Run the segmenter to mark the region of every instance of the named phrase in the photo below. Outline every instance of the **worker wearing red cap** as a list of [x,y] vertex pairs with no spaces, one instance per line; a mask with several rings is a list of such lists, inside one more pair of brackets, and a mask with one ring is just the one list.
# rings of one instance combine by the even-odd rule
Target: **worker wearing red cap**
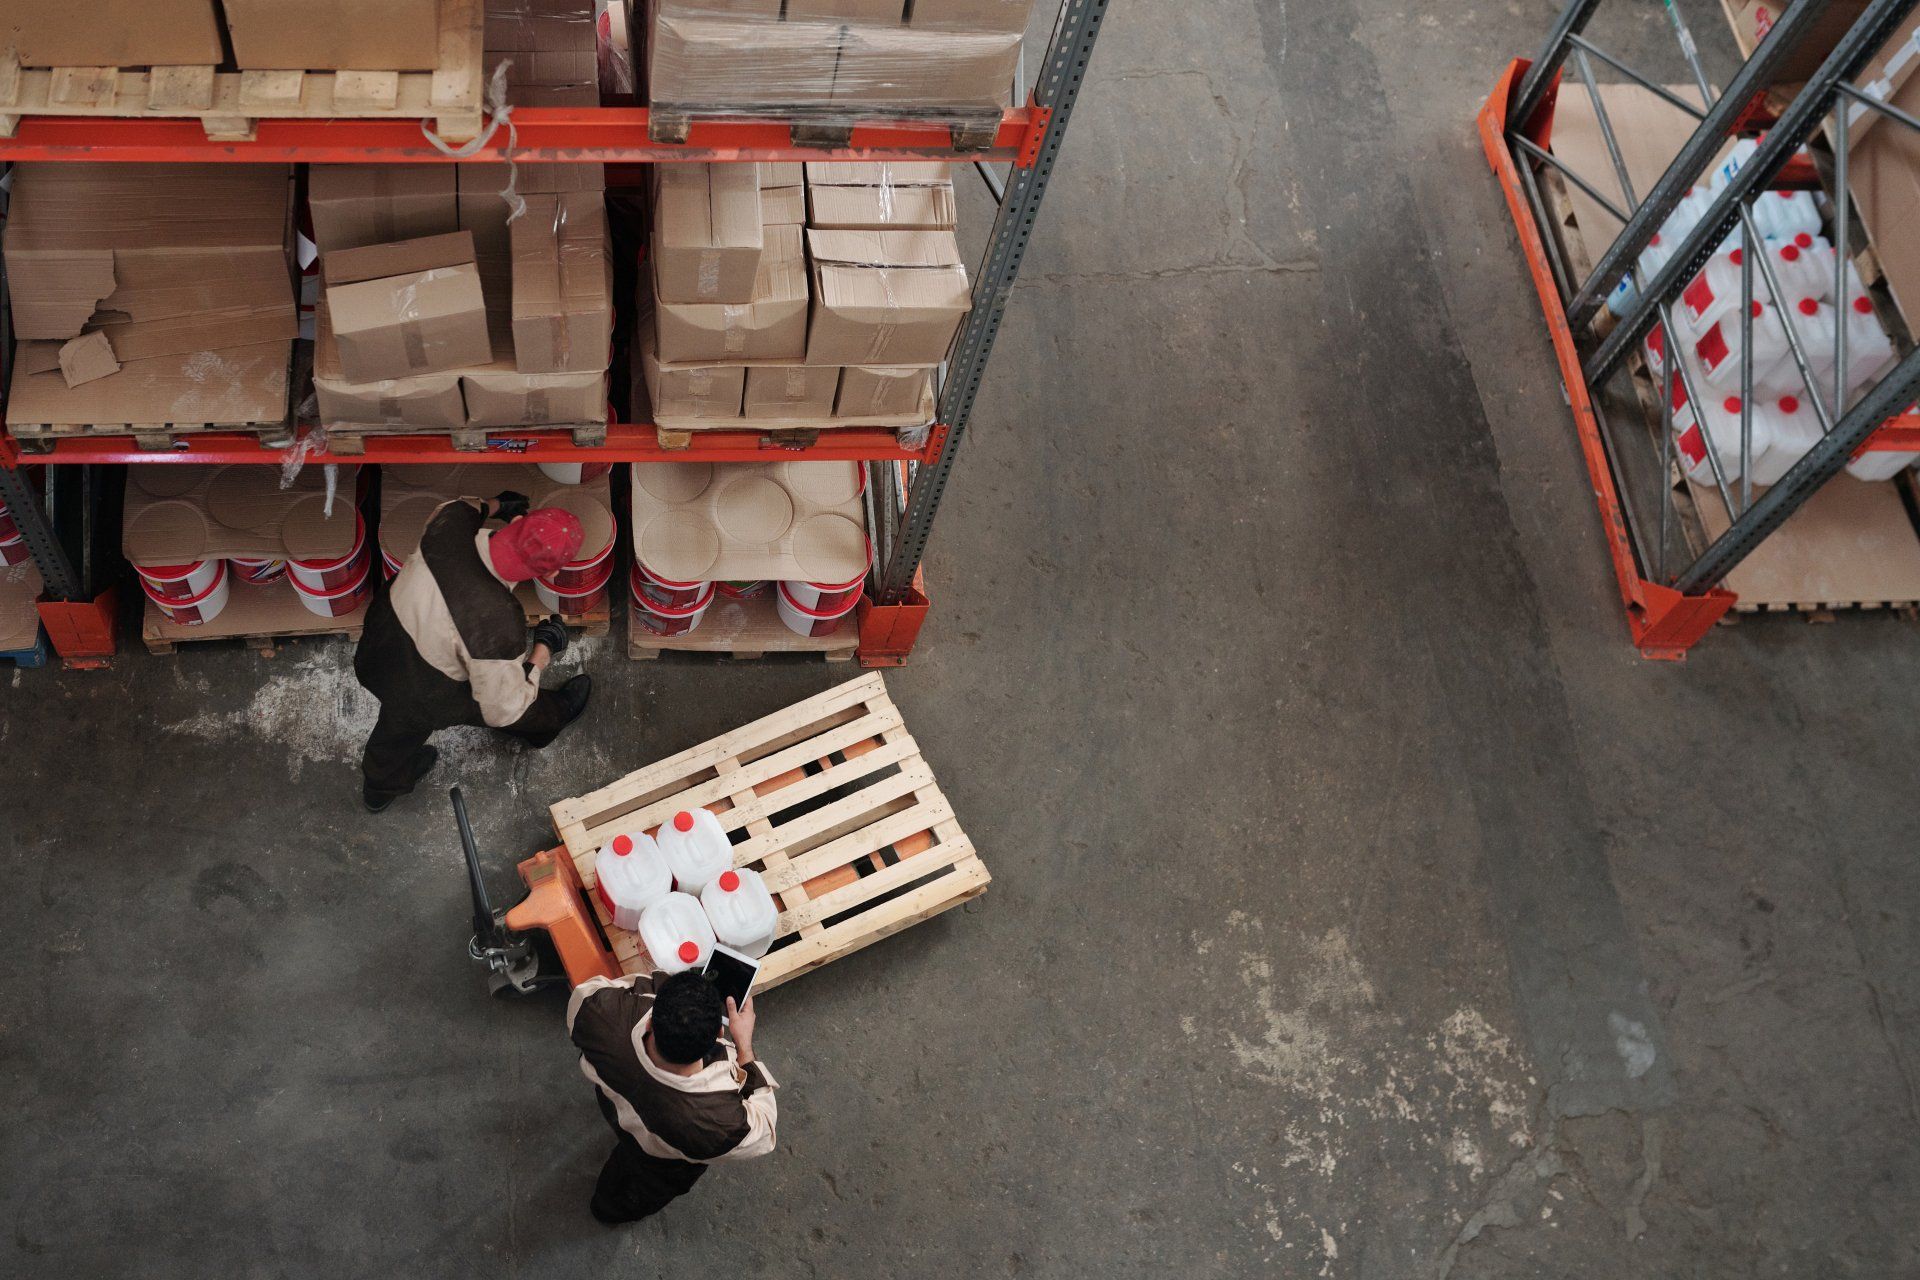
[[[380,701],[380,715],[363,754],[363,799],[370,812],[380,812],[414,788],[434,767],[438,752],[426,743],[435,730],[460,725],[484,725],[500,729],[536,748],[545,747],[584,710],[591,691],[590,676],[578,674],[555,691],[540,688],[541,672],[568,646],[566,627],[549,618],[529,632],[514,585],[552,572],[578,558],[583,535],[578,517],[553,507],[530,511],[526,497],[506,491],[491,501],[462,499],[443,504],[430,519],[418,549],[370,606],[355,658],[356,676]],[[495,517],[509,522],[502,528],[485,527]]]

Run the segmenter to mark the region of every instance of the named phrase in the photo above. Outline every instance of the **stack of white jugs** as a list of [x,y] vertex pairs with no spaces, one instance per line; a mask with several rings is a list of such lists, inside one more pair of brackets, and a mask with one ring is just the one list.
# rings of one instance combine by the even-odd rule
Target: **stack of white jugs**
[[[1799,341],[1823,405],[1833,405],[1837,381],[1850,398],[1879,378],[1895,362],[1895,351],[1853,266],[1846,267],[1846,299],[1835,306],[1836,251],[1823,234],[1820,210],[1809,192],[1764,192],[1755,202],[1752,214],[1783,296],[1780,306],[1772,299],[1758,261],[1752,267],[1751,340],[1752,406],[1749,443],[1753,485],[1775,484],[1823,435],[1788,339],[1789,324]],[[1704,403],[1705,433],[1677,370],[1673,382],[1673,426],[1682,463],[1695,482],[1712,483],[1715,467],[1730,482],[1741,478],[1742,351],[1748,328],[1740,312],[1746,245],[1737,230],[1682,292],[1673,319],[1682,332],[1687,363]],[[1705,213],[1716,191],[1754,148],[1744,142],[1715,175],[1713,191],[1695,190],[1676,211],[1654,244],[1678,245]],[[1889,480],[1920,455],[1870,452],[1848,464],[1849,473],[1861,480]],[[1657,326],[1646,342],[1648,364],[1657,378],[1664,378],[1668,336]],[[1844,323],[1847,335],[1846,370],[1834,369],[1836,328]],[[1666,263],[1663,255],[1650,264],[1643,254],[1644,279]]]
[[779,911],[758,872],[733,866],[732,844],[717,818],[704,807],[680,812],[659,828],[657,837],[638,831],[616,834],[596,857],[596,890],[617,927],[638,933],[655,967],[668,973],[704,969],[716,942],[752,957],[764,956],[773,943]]

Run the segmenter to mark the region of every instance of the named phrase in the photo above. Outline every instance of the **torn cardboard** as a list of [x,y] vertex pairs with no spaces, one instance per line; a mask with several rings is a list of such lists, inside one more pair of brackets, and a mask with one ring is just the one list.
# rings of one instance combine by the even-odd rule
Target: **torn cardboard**
[[765,579],[828,582],[848,581],[865,571],[869,559],[859,464],[843,462],[776,462],[748,464],[637,463],[632,466],[631,501],[633,548],[640,561],[657,574],[678,581]]
[[0,51],[10,48],[23,67],[130,67],[218,65],[224,57],[218,16],[213,0],[89,0],[81,13],[71,0],[8,0],[0,14]]
[[748,419],[826,419],[832,417],[841,373],[840,367],[812,365],[774,365],[748,367],[743,400],[743,416]]
[[533,374],[605,371],[609,362],[613,322],[612,287],[604,196],[590,192],[528,197],[526,213],[511,225],[513,254],[511,297],[513,348],[518,372]]
[[121,361],[295,338],[298,326],[294,287],[290,174],[282,165],[16,164],[5,247],[15,333],[20,339],[69,339],[95,329],[107,332]]
[[42,354],[29,351],[30,344],[21,344],[22,357],[12,372],[7,417],[16,424],[116,427],[143,426],[256,426],[282,423],[288,419],[288,390],[292,343],[281,341],[246,347],[172,355],[123,362],[119,373],[69,387],[59,368],[56,345],[42,343]]
[[749,303],[764,242],[758,175],[754,166],[731,164],[677,164],[658,166],[651,245],[659,297],[667,302]]
[[492,359],[480,274],[474,260],[473,237],[465,231],[341,251],[322,257],[322,277],[342,371],[350,381],[369,382],[486,364]]
[[118,373],[121,366],[106,335],[98,331],[68,341],[59,348],[58,364],[66,384],[70,388]]
[[316,244],[322,253],[443,234],[459,230],[456,164],[401,165],[397,164],[313,165],[309,168],[309,199]]
[[954,188],[947,165],[936,162],[809,162],[806,167],[807,224],[817,229],[878,230],[952,230],[955,226]]
[[458,371],[437,372],[395,379],[361,383],[347,379],[341,369],[327,308],[323,300],[317,309],[315,354],[313,376],[320,421],[324,426],[412,427],[433,431],[450,431],[466,425],[465,405]]
[[971,302],[966,273],[952,232],[808,230],[807,239],[813,266],[814,306],[806,359],[813,364],[905,365],[941,363]]
[[833,416],[844,419],[885,418],[917,414],[928,404],[931,394],[932,371],[925,367],[891,367],[849,366],[843,370]]
[[[806,355],[809,289],[800,227],[784,225],[764,227],[764,246],[751,300],[743,304],[654,302],[659,358],[666,363],[686,362],[707,363],[735,360],[800,360]],[[642,282],[643,294],[651,289],[651,282]]]
[[663,368],[658,355],[654,330],[648,325],[642,327],[637,337],[646,389],[654,417],[711,420],[737,419],[741,417],[746,369],[737,365],[703,365]]
[[243,70],[315,70],[430,71],[439,67],[439,0],[222,0],[236,65]]
[[182,464],[130,468],[123,510],[122,551],[134,565],[174,565],[222,557],[329,559],[347,556],[357,539],[355,493],[358,467],[342,466],[330,516],[327,511],[327,478],[323,468],[303,468],[283,490],[279,468],[245,464],[217,465]]

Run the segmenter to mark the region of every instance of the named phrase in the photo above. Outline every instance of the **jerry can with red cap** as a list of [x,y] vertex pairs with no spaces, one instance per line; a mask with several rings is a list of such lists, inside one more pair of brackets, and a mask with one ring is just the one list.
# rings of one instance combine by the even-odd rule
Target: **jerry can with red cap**
[[642,913],[637,933],[655,967],[669,974],[690,970],[703,970],[717,939],[700,899],[681,892],[671,892],[658,899]]
[[732,845],[718,818],[704,808],[679,811],[660,827],[656,838],[674,878],[676,890],[697,897],[711,879],[733,866]]
[[618,928],[636,931],[643,911],[672,890],[672,876],[666,860],[655,841],[644,833],[617,833],[598,853],[595,861],[596,891]]
[[777,926],[779,911],[761,876],[750,868],[724,871],[706,885],[699,896],[720,943],[753,957],[764,956],[771,947]]

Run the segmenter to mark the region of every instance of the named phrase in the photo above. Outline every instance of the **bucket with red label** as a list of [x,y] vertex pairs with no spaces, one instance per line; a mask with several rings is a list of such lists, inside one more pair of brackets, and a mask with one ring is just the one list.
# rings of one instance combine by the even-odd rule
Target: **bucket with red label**
[[780,582],[776,584],[776,607],[781,620],[789,629],[798,635],[817,638],[833,635],[858,605],[860,594],[857,590],[842,604],[829,609],[809,607],[796,600],[793,591],[794,584]]
[[15,533],[10,537],[0,538],[0,565],[10,567],[26,563],[30,558],[30,553],[21,535]]
[[642,596],[654,604],[667,607],[684,606],[697,601],[710,585],[704,581],[676,581],[655,573],[636,559],[631,576],[632,589],[637,599]]
[[287,572],[287,563],[284,559],[268,558],[228,557],[228,565],[238,579],[251,584],[260,585],[279,580]]
[[601,478],[610,472],[612,464],[604,462],[580,463],[556,463],[542,462],[537,464],[540,471],[555,482],[568,485],[579,485]]
[[305,560],[289,559],[288,568],[294,583],[310,592],[323,594],[336,588],[349,587],[365,581],[370,562],[365,520],[356,508],[355,515],[355,539],[351,550],[341,557]]
[[699,625],[717,592],[713,584],[705,584],[697,597],[690,603],[670,605],[656,603],[642,592],[640,575],[637,567],[630,577],[631,593],[634,609],[632,617],[635,624],[653,635],[671,638],[689,633]]
[[346,584],[320,588],[310,587],[295,574],[289,581],[301,602],[310,612],[323,617],[344,617],[353,613],[365,603],[371,593],[373,577],[371,559],[363,556],[356,578]]
[[603,588],[612,572],[614,541],[610,539],[597,554],[567,564],[541,580],[557,592],[564,594],[582,594],[589,588]]
[[225,561],[209,559],[174,565],[136,566],[136,571],[147,594],[158,601],[200,599],[225,571]]
[[224,609],[228,601],[231,577],[224,559],[204,562],[211,566],[210,578],[202,590],[187,596],[169,596],[160,594],[153,583],[146,579],[142,570],[141,586],[148,598],[174,623],[190,626],[210,622]]
[[867,539],[868,560],[858,575],[840,583],[789,581],[783,584],[794,602],[803,608],[829,613],[844,612],[844,606],[857,602],[862,593],[867,573],[871,570],[875,553],[872,539]]
[[767,580],[723,580],[716,582],[719,595],[728,599],[745,600],[756,598],[764,594],[770,584]]
[[[576,617],[585,615],[604,606],[607,600],[608,588],[615,567],[610,548],[600,558],[597,569],[587,571],[584,576],[563,570],[551,578],[535,578],[536,594],[547,609],[556,614]],[[567,576],[567,582],[560,581],[563,574]]]

